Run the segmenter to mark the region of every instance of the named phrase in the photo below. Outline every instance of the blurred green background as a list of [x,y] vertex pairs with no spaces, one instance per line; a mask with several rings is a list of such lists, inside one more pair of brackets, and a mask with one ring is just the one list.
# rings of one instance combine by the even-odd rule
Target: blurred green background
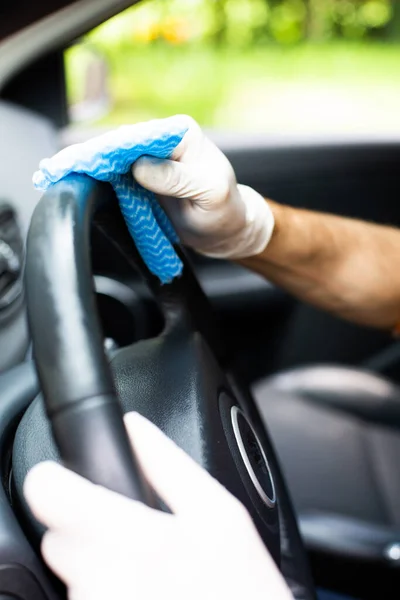
[[66,51],[67,82],[72,119],[80,126],[84,123],[99,126],[108,126],[182,113],[189,113],[205,127],[276,134],[342,132],[400,132],[400,2],[388,0],[144,0],[107,22]]

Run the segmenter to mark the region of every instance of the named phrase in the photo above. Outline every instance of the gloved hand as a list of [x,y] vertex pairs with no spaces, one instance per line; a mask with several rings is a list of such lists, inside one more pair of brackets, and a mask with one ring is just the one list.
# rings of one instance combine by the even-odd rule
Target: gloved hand
[[204,134],[197,123],[191,117],[186,117],[188,129],[182,140],[173,152],[170,160],[145,157],[139,158],[132,168],[134,177],[143,187],[155,192],[174,225],[183,243],[206,255],[217,258],[241,259],[261,253],[269,243],[274,227],[274,218],[271,209],[262,196],[250,187],[237,184],[235,174],[231,165],[225,156]]
[[159,512],[95,485],[55,463],[41,463],[28,474],[25,484],[25,495],[36,517],[49,528],[43,539],[42,552],[47,563],[67,585],[70,600],[133,600],[204,600],[239,599],[264,597],[273,600],[292,600],[292,595],[263,544],[245,508],[224,488],[153,425],[132,412],[124,419],[145,474],[160,496],[167,502],[174,514]]

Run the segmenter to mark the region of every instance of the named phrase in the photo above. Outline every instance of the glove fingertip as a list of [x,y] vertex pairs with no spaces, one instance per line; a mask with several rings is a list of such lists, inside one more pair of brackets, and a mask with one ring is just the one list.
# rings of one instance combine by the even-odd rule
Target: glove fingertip
[[31,508],[38,518],[40,518],[41,510],[41,500],[43,495],[43,491],[46,490],[49,484],[53,480],[54,472],[60,470],[61,466],[51,461],[45,461],[35,465],[28,473],[23,484],[23,492],[25,497]]
[[46,190],[48,186],[48,182],[46,177],[44,173],[40,170],[39,170],[34,173],[32,180],[34,186],[36,190],[44,191]]
[[132,173],[136,181],[145,188],[155,193],[169,195],[173,189],[176,183],[178,168],[177,164],[170,160],[150,157],[142,157],[136,161],[132,167]]

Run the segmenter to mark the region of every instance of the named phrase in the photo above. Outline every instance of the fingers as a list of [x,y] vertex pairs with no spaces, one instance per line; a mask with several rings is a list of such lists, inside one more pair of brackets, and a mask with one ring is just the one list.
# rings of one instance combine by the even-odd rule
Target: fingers
[[52,462],[45,462],[37,465],[28,473],[24,483],[24,494],[36,518],[47,527],[69,526],[76,519],[76,509],[83,508],[81,500],[90,502],[92,484],[61,466]]
[[125,515],[134,517],[136,513],[139,520],[144,517],[144,512],[152,510],[142,504],[134,502],[120,495],[92,483],[58,464],[51,462],[45,462],[37,465],[29,472],[24,484],[24,493],[27,501],[36,518],[47,527],[56,530],[80,531],[96,528],[103,515],[107,515],[114,525],[124,521]]
[[[148,519],[163,519],[172,517],[133,501],[92,483],[56,463],[46,462],[35,466],[27,476],[24,486],[24,494],[36,518],[47,527],[54,530],[66,530],[80,533],[96,528],[103,515],[107,515],[109,527],[123,527],[126,520],[133,520],[144,522]],[[238,502],[213,478],[156,427],[144,418],[134,412],[124,417],[128,432],[145,474],[156,491],[170,507],[175,514],[191,513],[201,511],[217,511],[219,506],[226,507],[228,501],[234,504]]]
[[76,554],[76,541],[75,539],[57,532],[49,531],[43,537],[41,545],[41,552],[44,559],[48,566],[52,569],[56,576],[60,578],[66,585],[77,576],[75,562],[73,558]]
[[[107,571],[113,569],[113,561],[119,563],[123,569],[120,559],[128,545],[132,560],[136,549],[134,543],[136,539],[132,534],[125,529],[118,531],[116,536],[110,537],[104,531],[103,522],[99,521],[97,532],[93,532],[92,536],[88,536],[83,532],[77,533],[68,531],[62,532],[50,530],[45,533],[41,543],[41,553],[46,563],[56,575],[60,579],[68,586],[68,598],[105,598],[102,594],[96,595],[95,591],[98,586],[107,582]],[[89,587],[92,593],[82,594],[83,590]],[[106,568],[103,567],[106,561]]]
[[175,196],[179,193],[179,189],[186,184],[184,174],[183,165],[175,161],[159,159],[146,156],[138,159],[132,167],[132,172],[134,177],[138,183],[147,189],[158,194]]
[[133,175],[137,182],[145,188],[159,195],[192,200],[199,202],[207,202],[211,196],[216,200],[225,198],[229,192],[229,185],[226,179],[219,173],[215,173],[210,164],[205,165],[201,163],[185,163],[169,160],[152,158],[146,156],[137,160],[132,168]]
[[145,475],[158,494],[162,497],[176,515],[201,511],[211,511],[218,510],[218,505],[226,508],[228,500],[236,504],[236,499],[220,484],[152,423],[137,413],[130,413],[124,416],[127,430]]

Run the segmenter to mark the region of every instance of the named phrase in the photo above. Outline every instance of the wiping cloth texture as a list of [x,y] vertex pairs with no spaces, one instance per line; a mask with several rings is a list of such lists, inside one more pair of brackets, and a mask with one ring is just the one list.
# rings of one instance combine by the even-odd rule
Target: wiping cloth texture
[[159,158],[170,158],[174,150],[181,141],[188,128],[188,117],[179,115],[171,118],[124,126],[83,143],[71,146],[61,151],[52,158],[42,160],[33,178],[34,188],[45,191],[52,185],[71,173],[84,173],[100,181],[110,182],[114,189],[128,228],[143,259],[152,273],[159,277],[162,284],[170,281],[181,274],[183,266],[173,246],[179,239],[170,221],[153,194],[134,181],[131,170],[132,164],[143,155]]

